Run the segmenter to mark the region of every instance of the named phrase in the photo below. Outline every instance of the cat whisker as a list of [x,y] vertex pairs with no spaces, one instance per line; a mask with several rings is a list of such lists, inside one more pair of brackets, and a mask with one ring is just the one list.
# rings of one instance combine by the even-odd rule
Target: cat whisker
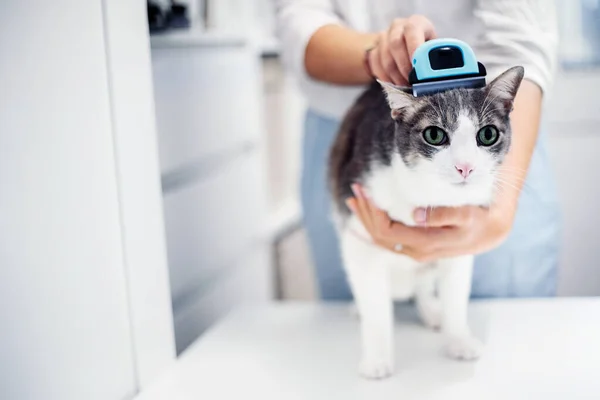
[[498,179],[502,179],[506,181],[509,181],[516,184],[519,183],[525,185],[529,184],[526,182],[528,182],[526,177],[517,176],[510,174],[512,175],[498,174],[494,174],[494,177]]
[[493,173],[502,174],[507,174],[511,176],[515,176],[524,177],[527,175],[528,171],[518,168],[500,168],[502,169],[497,169],[493,171]]
[[504,188],[508,188],[513,189],[519,191],[522,189],[518,187],[509,183],[501,181],[496,181],[495,184],[496,187],[504,189]]
[[511,171],[528,172],[528,170],[519,167],[503,165],[499,167],[496,169],[499,171],[507,170],[505,171]]
[[491,173],[495,176],[498,176],[506,178],[512,178],[516,179],[525,180],[527,177],[525,172],[523,171],[518,171],[498,170]]
[[497,199],[501,195],[506,192],[511,190],[516,191],[516,189],[508,187],[505,187],[501,185],[498,185],[494,187],[494,199]]
[[504,171],[500,171],[502,172],[497,172],[492,175],[497,176],[508,179],[514,179],[522,181],[524,181],[528,178],[525,176],[520,174],[512,173],[508,173]]
[[533,192],[533,188],[523,182],[521,187],[517,186],[515,183],[496,178],[495,183],[498,187],[505,188],[510,188],[519,192],[527,192],[531,193]]

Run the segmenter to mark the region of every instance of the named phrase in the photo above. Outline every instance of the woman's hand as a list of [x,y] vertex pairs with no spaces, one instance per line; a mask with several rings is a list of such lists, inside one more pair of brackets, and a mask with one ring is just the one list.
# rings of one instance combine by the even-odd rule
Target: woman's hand
[[351,210],[356,214],[376,244],[394,252],[404,254],[420,262],[426,262],[444,258],[470,254],[478,254],[494,248],[500,244],[508,235],[514,216],[514,207],[493,208],[487,209],[482,207],[470,206],[455,208],[449,208],[415,209],[414,218],[418,226],[410,227],[398,222],[391,221],[386,213],[376,207],[367,199],[359,185],[352,185],[356,197],[348,199],[346,203]]
[[391,82],[397,85],[408,85],[408,77],[412,67],[411,57],[416,49],[427,40],[434,39],[436,35],[432,22],[425,17],[420,15],[415,15],[405,19],[399,18],[394,20],[389,28],[385,31],[379,33],[375,46],[369,51],[368,58],[368,64],[374,76],[382,81]]

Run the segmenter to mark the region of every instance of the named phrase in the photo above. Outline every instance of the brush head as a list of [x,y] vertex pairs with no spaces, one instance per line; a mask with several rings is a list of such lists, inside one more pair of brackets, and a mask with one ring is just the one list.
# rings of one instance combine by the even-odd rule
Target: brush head
[[435,39],[426,42],[415,50],[412,62],[413,68],[409,76],[409,80],[414,96],[421,96],[457,88],[479,88],[485,86],[486,70],[482,63],[477,62],[473,50],[465,43],[456,39]]

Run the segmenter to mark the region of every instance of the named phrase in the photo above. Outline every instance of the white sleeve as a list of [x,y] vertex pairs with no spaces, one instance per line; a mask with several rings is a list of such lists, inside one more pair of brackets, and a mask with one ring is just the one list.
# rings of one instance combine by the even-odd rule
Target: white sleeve
[[525,68],[525,78],[534,82],[545,92],[550,88],[556,68],[557,60],[558,32],[556,13],[554,1],[542,0],[478,0],[475,15],[483,25],[483,34],[478,56],[481,62],[485,65],[490,77],[495,77],[505,70],[513,66],[520,65]]
[[295,73],[298,78],[308,78],[306,73],[304,60],[306,47],[310,39],[317,29],[325,25],[332,24],[342,24],[342,20],[336,12],[332,0],[275,0],[276,22],[276,34],[280,41],[281,45],[281,55],[284,64]]

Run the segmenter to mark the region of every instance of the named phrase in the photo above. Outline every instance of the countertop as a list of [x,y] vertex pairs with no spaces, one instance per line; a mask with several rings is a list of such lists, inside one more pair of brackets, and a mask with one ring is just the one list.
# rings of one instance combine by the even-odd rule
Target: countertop
[[275,303],[264,307],[240,309],[228,316],[192,345],[162,378],[135,399],[140,400],[168,399],[173,400],[202,398],[213,399],[385,399],[419,400],[434,399],[488,400],[503,399],[551,400],[556,399],[597,399],[600,395],[600,381],[598,371],[600,363],[600,298],[564,298],[541,300],[505,300],[473,302],[470,307],[470,321],[475,333],[487,345],[483,356],[478,362],[459,362],[447,359],[441,353],[442,338],[440,334],[426,329],[419,324],[412,306],[397,307],[396,346],[396,371],[392,377],[381,381],[366,381],[357,375],[357,365],[359,353],[358,320],[351,315],[347,305],[330,305]]
[[243,34],[214,31],[208,31],[198,28],[191,28],[189,29],[174,29],[167,32],[153,34],[149,37],[152,49],[163,48],[192,47],[209,47],[214,46],[225,47],[234,46],[232,47],[245,46],[251,42]]

